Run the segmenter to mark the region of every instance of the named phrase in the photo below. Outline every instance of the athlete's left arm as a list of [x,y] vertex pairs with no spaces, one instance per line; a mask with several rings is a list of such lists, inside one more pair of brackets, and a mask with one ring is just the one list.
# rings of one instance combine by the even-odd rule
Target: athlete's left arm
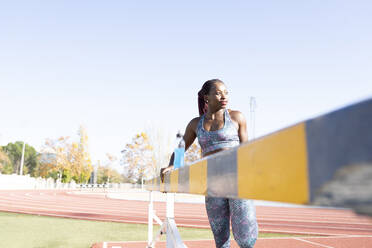
[[231,111],[231,116],[234,121],[237,122],[238,126],[238,133],[240,141],[240,143],[247,142],[248,140],[248,136],[246,120],[243,114],[239,111]]

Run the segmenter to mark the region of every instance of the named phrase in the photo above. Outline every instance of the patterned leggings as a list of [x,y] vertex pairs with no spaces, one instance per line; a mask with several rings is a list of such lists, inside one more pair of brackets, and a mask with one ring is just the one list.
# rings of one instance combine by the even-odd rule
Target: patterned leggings
[[239,246],[243,248],[252,248],[256,241],[258,234],[258,227],[256,219],[255,207],[252,200],[232,199],[225,198],[205,197],[205,203],[208,217],[214,237],[217,248],[226,248],[230,247],[230,215],[231,217],[232,230],[235,239]]

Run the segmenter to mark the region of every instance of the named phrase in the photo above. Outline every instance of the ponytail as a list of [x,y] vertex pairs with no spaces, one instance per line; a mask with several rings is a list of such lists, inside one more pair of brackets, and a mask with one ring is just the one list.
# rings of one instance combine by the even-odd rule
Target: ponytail
[[198,93],[198,103],[199,115],[201,116],[207,112],[208,110],[208,103],[205,101],[204,96],[209,94],[212,85],[218,82],[223,83],[221,80],[217,79],[211,79],[213,80],[209,80],[204,83],[201,89]]

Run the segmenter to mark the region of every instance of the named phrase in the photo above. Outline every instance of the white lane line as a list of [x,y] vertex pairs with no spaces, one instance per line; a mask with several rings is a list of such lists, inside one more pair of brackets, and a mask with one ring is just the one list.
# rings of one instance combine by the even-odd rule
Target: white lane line
[[[183,219],[185,218],[181,218],[179,219]],[[123,210],[123,208],[120,209]],[[107,204],[110,205],[112,204]],[[28,195],[30,195],[29,193]],[[194,214],[193,216],[195,216]],[[183,217],[185,217],[184,215]],[[270,225],[269,223],[268,225]],[[281,226],[283,226],[282,224]],[[35,198],[34,197],[34,199],[35,199]],[[45,206],[45,205],[44,204],[44,206]],[[81,208],[80,207],[80,209],[81,209]],[[271,225],[272,225],[272,224],[271,223]],[[312,226],[312,228],[313,228],[313,227]]]
[[292,238],[299,241],[301,241],[315,245],[317,245],[321,247],[328,248],[335,248],[335,247],[324,245],[319,243],[313,242],[299,238]]
[[290,229],[285,230],[285,231],[281,229],[260,228],[258,229],[262,232],[271,233],[278,233],[291,234],[310,235],[315,235],[330,236],[338,237],[341,236],[345,236],[349,234],[339,233],[331,233],[317,232],[316,230],[313,232],[301,231]]
[[[139,215],[138,211],[131,209],[131,211],[111,211],[107,212],[103,209],[83,208],[75,207],[53,206],[46,207],[40,204],[37,205],[33,204],[29,204],[26,206],[12,206],[10,209],[8,204],[2,204],[0,201],[0,208],[3,207],[11,211],[12,210],[17,211],[20,209],[27,210],[35,212],[42,211],[60,212],[71,213],[76,213],[76,211],[82,212],[84,214],[100,215],[109,216],[114,216],[118,218],[122,218],[125,219],[129,217]],[[207,222],[206,219],[194,219],[192,220],[201,223]],[[190,220],[187,218],[175,218],[182,223],[182,220]],[[147,214],[143,212],[142,219],[146,219]],[[67,214],[63,216],[72,217]],[[164,218],[164,214],[159,217]]]
[[341,238],[372,238],[372,235],[344,235],[342,236],[335,236],[319,237],[306,237],[306,239],[315,239],[334,238],[338,239]]
[[[100,206],[105,207],[110,206],[110,208],[114,207],[120,209],[121,209],[127,205],[128,204],[122,203],[118,203],[107,200],[103,201],[100,201],[100,203],[97,203],[97,201],[91,200],[83,200],[75,198],[60,198],[52,199],[49,197],[23,197],[25,196],[20,197],[20,196],[9,198],[4,198],[6,197],[0,195],[0,200],[2,199],[4,200],[13,202],[17,200],[19,201],[28,202],[33,202],[40,203],[41,201],[45,204],[46,203],[50,203],[54,204],[57,200],[59,205],[61,203],[59,202],[75,203],[73,204],[92,206],[93,203],[95,207],[96,206]],[[142,207],[145,211],[147,209],[147,205],[143,205]]]
[[[79,211],[89,214],[95,214],[116,216],[120,218],[127,218],[129,213],[129,215],[134,214],[138,214],[137,210],[133,210],[133,208],[122,208],[119,210],[97,208],[93,207],[69,206],[54,205],[52,206],[50,205],[46,208],[45,204],[42,204],[38,201],[37,204],[32,204],[28,203],[27,206],[12,206],[13,208],[17,208],[37,210],[58,211],[56,212],[63,211],[69,213],[73,213]],[[200,222],[206,222],[206,218],[197,218],[197,216],[192,216],[193,218],[186,216],[176,217],[176,219],[179,223],[185,220],[189,222],[192,218],[192,221]],[[343,233],[331,233],[317,232],[314,230],[316,232],[300,232],[296,231],[296,233],[310,234],[319,235],[346,235]],[[308,226],[290,225],[268,224],[273,227],[276,226],[284,227],[285,225],[287,228],[310,227]],[[316,226],[312,226],[311,229],[320,229],[324,230],[329,228],[320,227]],[[164,217],[165,213],[160,213],[160,217]],[[273,230],[270,228],[263,228],[266,230]],[[144,211],[142,217],[144,217],[145,213]],[[8,206],[6,203],[4,207]],[[107,213],[106,210],[110,210]],[[194,224],[189,226],[195,226]],[[290,233],[294,231],[288,231]],[[0,201],[0,206],[2,205]]]
[[257,215],[256,217],[263,221],[271,221],[274,219],[275,221],[290,222],[303,222],[314,223],[333,224],[349,224],[347,225],[354,224],[372,226],[372,225],[371,221],[361,222],[357,220],[356,219],[354,223],[352,219],[350,222],[350,218],[348,219],[345,218],[342,222],[342,220],[334,220],[330,219],[324,220],[314,220],[306,219],[294,218],[288,217],[290,218],[286,219],[275,218],[275,216],[270,216],[266,215],[265,217],[261,215]]
[[[97,204],[91,201],[92,202],[87,202],[83,204],[79,201],[74,200],[68,201],[67,200],[61,201],[46,201],[41,199],[25,200],[24,198],[12,199],[2,199],[0,196],[0,202],[7,203],[12,203],[13,205],[17,204],[21,207],[24,205],[40,205],[45,207],[46,206],[61,206],[61,202],[69,204],[70,205],[64,205],[65,207],[80,208],[86,207],[86,208],[90,209],[94,208],[99,210],[106,209],[117,211],[133,210],[134,206],[130,207],[126,207],[124,203],[122,206],[113,207],[111,203],[109,202],[108,202],[104,204]],[[146,212],[147,210],[145,206],[141,207],[143,208],[136,208],[137,210],[140,209]]]
[[[112,210],[113,205],[116,205],[118,208],[118,210],[123,210],[123,206],[120,204],[119,206],[115,204],[110,203],[110,207]],[[50,199],[46,198],[42,198],[44,199],[38,199],[41,200],[45,203],[45,201],[50,201]],[[104,205],[98,204],[94,204],[96,207],[101,206],[107,206],[107,204],[102,204]],[[183,215],[188,217],[192,217],[196,216],[195,214],[191,214],[191,216],[183,214]],[[298,221],[313,222],[311,221],[310,221],[302,219],[298,219]],[[91,205],[91,203],[86,201],[84,203],[89,205],[90,207]],[[82,205],[83,201],[80,200],[79,202],[80,207]],[[264,222],[265,221],[271,221],[271,219],[263,219]],[[363,225],[365,223],[351,223],[354,224],[361,224]],[[204,218],[204,215],[200,216],[198,216],[199,218],[203,216]],[[333,221],[332,224],[338,222]],[[63,198],[67,200],[69,198]],[[35,198],[31,198],[34,199],[38,202]],[[40,194],[44,194],[46,193],[42,193]],[[282,220],[280,221],[284,221],[286,220]],[[55,195],[57,194],[55,193],[54,193]],[[349,222],[348,222],[348,223],[352,224]],[[367,225],[370,223],[366,224]],[[276,218],[275,220],[277,220]],[[288,221],[287,219],[286,221]],[[320,223],[322,223],[321,221]],[[329,223],[328,221],[327,223]],[[340,224],[342,224],[341,222]],[[260,217],[258,216],[261,219]]]
[[256,213],[257,217],[271,219],[269,218],[282,219],[285,215],[285,219],[296,220],[305,220],[318,221],[320,222],[329,220],[337,223],[338,222],[350,222],[350,220],[354,222],[357,222],[371,224],[371,223],[370,219],[367,219],[360,216],[351,216],[342,218],[338,217],[324,217],[316,215],[311,216],[307,216],[293,215],[293,214],[289,212],[285,214],[284,213],[280,215],[273,214],[269,212],[262,212],[260,213]]
[[284,224],[278,223],[280,224],[274,223],[261,223],[261,225],[276,227],[276,226],[285,227],[295,227],[308,228],[312,229],[315,228],[320,228],[329,230],[333,230],[352,231],[372,231],[370,228],[366,228],[350,227],[340,227],[322,226],[314,225],[308,226],[310,225],[289,224]]
[[[94,204],[94,202],[90,202],[89,204],[81,204],[77,201],[71,202],[64,201],[70,205],[61,205],[61,202],[47,202],[40,200],[27,200],[27,202],[24,202],[23,199],[19,199],[15,203],[15,199],[9,200],[11,199],[1,200],[0,196],[0,205],[5,204],[12,204],[12,207],[19,207],[21,208],[25,206],[31,206],[38,207],[36,206],[53,208],[54,210],[59,209],[61,210],[66,209],[82,210],[93,211],[91,210],[99,211],[103,211],[105,214],[107,210],[112,213],[117,213],[122,214],[129,213],[134,214],[138,213],[138,210],[142,210],[143,214],[147,214],[147,210],[145,207],[141,208],[137,208],[134,211],[134,206],[126,206],[124,205],[120,207],[112,207],[110,203],[108,203],[101,205]],[[182,214],[182,217],[177,219],[206,220],[206,216],[194,214],[195,215]],[[159,210],[156,212],[160,215],[165,215],[165,211]]]
[[[70,199],[66,198],[65,200],[72,200],[70,201],[65,201],[75,205],[73,206],[69,206],[70,208],[77,209],[85,209],[85,207],[90,210],[94,209],[95,210],[102,210],[102,208],[109,209],[113,212],[119,213],[124,211],[131,212],[133,211],[133,206],[127,208],[124,204],[120,206],[111,204],[112,203],[98,204],[94,203],[92,207],[92,201],[85,201],[84,203],[80,201],[76,201],[75,199]],[[40,199],[36,198],[32,198],[32,200],[27,200],[27,205],[32,205],[36,206],[40,205],[43,206],[48,205],[53,205],[53,207],[56,205],[60,206],[60,202],[56,203],[55,201],[51,201],[47,198]],[[290,227],[290,226],[297,227],[309,227],[306,225],[299,225],[294,223],[288,224],[277,224],[274,219],[269,223],[262,223],[262,220],[260,218],[261,225],[281,226],[285,226]],[[195,213],[185,214],[183,208],[182,213],[182,217],[178,219],[183,219],[187,218],[196,220],[205,219],[204,215],[197,214]],[[317,226],[311,226],[311,228],[339,229],[354,230],[367,230],[365,231],[371,230],[368,228],[366,229],[358,227],[327,227]],[[6,199],[14,204],[14,199]],[[141,207],[144,212],[147,210],[145,206]],[[159,210],[158,212],[161,214],[165,211]],[[40,203],[41,200],[43,203],[42,205]],[[268,219],[263,221],[269,221]],[[21,201],[22,199],[17,198]],[[175,214],[177,215],[178,210]],[[34,204],[30,203],[33,202]],[[200,211],[195,211],[198,212]]]
[[[99,211],[99,210],[94,209],[71,207],[54,206],[54,208],[47,208],[40,206],[42,205],[34,206],[29,206],[31,205],[25,206],[12,206],[10,209],[8,205],[2,205],[0,202],[0,207],[5,207],[9,210],[26,209],[28,209],[36,211],[49,211],[58,212],[75,213],[78,211],[83,213],[84,214],[105,215],[117,216],[118,218],[123,217],[121,218],[126,218],[132,216],[134,216],[139,213],[134,210],[130,211],[132,212],[123,212],[113,211],[107,212],[104,210]],[[146,214],[144,214],[142,218],[146,218]]]
[[[53,204],[53,208],[56,205],[61,208],[61,207],[65,209],[68,208],[83,210],[87,209],[99,211],[102,210],[101,206],[105,208],[106,210],[110,209],[110,212],[123,213],[124,211],[133,213],[133,206],[131,207],[119,206],[121,207],[113,207],[112,204],[94,204],[92,207],[92,202],[83,204],[75,201],[74,206],[60,206],[60,201],[58,204],[55,202],[50,202],[47,206]],[[368,229],[357,227],[329,227],[319,226],[311,226],[311,228],[337,229],[356,230],[364,230],[368,231],[372,229],[366,228]],[[182,217],[177,219],[185,219],[187,218],[196,220],[205,219],[203,215],[198,215],[194,213],[186,214],[182,212]],[[261,219],[261,225],[277,226],[298,227],[308,227],[310,226],[291,224],[278,224],[274,222],[268,223],[262,223]],[[31,204],[29,200],[27,205],[41,206],[46,207],[45,200],[42,200],[43,204],[39,203],[41,199],[38,200],[34,198],[30,200],[36,204]],[[14,207],[14,199],[9,201],[13,203]],[[161,215],[163,211],[160,210],[159,212]],[[146,211],[146,209],[144,208],[140,210]]]
[[[28,214],[44,216],[55,217],[66,217],[71,219],[75,219],[99,221],[107,221],[123,223],[145,224],[148,224],[148,221],[138,221],[122,220],[118,221],[117,219],[107,218],[95,218],[79,216],[78,217],[74,216],[63,215],[47,213],[41,213],[43,214],[37,213],[32,213],[25,211],[17,211],[16,213]],[[210,228],[210,226],[198,225],[181,224],[180,227],[202,228]],[[4,211],[9,212],[15,213],[14,212],[6,210],[7,209],[3,210],[0,207],[0,211]]]
[[[45,210],[56,211],[74,212],[72,211],[72,209],[78,211],[83,211],[87,213],[93,214],[114,215],[119,215],[118,217],[126,217],[122,215],[133,214],[138,214],[138,212],[133,212],[133,208],[127,209],[123,206],[120,210],[116,210],[110,209],[110,213],[104,212],[106,211],[100,212],[102,211],[101,207],[100,209],[92,207],[88,208],[84,208],[80,206],[69,206],[69,207],[57,205],[52,206],[52,209],[45,208],[45,204],[41,205],[39,201],[36,202],[39,204],[27,204],[29,205],[28,209],[33,209],[33,208],[29,206],[31,205],[35,206],[35,210],[37,205],[39,209],[40,207]],[[305,227],[309,228],[309,226],[297,225],[280,225],[271,223],[269,224],[265,224],[271,226],[275,229],[274,225],[275,226],[281,226],[281,227],[285,226],[289,228],[298,227]],[[320,226],[311,226],[312,229],[338,229],[336,228],[332,228]],[[190,221],[190,217],[186,216],[182,216],[177,218],[178,221],[186,220]],[[205,218],[201,219],[197,218],[194,218],[197,216],[193,216],[193,221],[204,222]],[[342,233],[326,233],[329,235],[346,235],[348,234]],[[314,231],[316,232],[302,232],[304,233],[319,234],[319,232]],[[352,228],[355,230],[364,230],[366,229],[362,229]],[[266,230],[270,230],[272,228],[263,228]],[[26,208],[23,206],[18,206],[21,208]],[[71,211],[67,211],[65,210],[69,210]],[[1,202],[0,205],[2,205]],[[298,231],[295,232],[298,233]],[[325,233],[320,233],[323,234]]]

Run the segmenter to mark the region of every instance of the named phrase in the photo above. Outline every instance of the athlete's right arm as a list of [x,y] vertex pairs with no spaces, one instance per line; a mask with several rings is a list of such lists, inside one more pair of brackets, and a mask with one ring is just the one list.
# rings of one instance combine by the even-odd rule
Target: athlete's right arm
[[[190,147],[196,138],[196,134],[198,123],[200,119],[200,117],[196,117],[189,122],[186,128],[183,138],[185,142],[185,151]],[[161,179],[163,182],[164,176],[165,174],[173,169],[174,157],[174,153],[172,153],[168,167],[162,168],[161,167],[160,174]]]
[[197,128],[200,118],[201,117],[197,117],[193,119],[192,119],[187,126],[185,131],[184,138],[183,136],[185,143],[185,151],[191,146],[196,138]]

